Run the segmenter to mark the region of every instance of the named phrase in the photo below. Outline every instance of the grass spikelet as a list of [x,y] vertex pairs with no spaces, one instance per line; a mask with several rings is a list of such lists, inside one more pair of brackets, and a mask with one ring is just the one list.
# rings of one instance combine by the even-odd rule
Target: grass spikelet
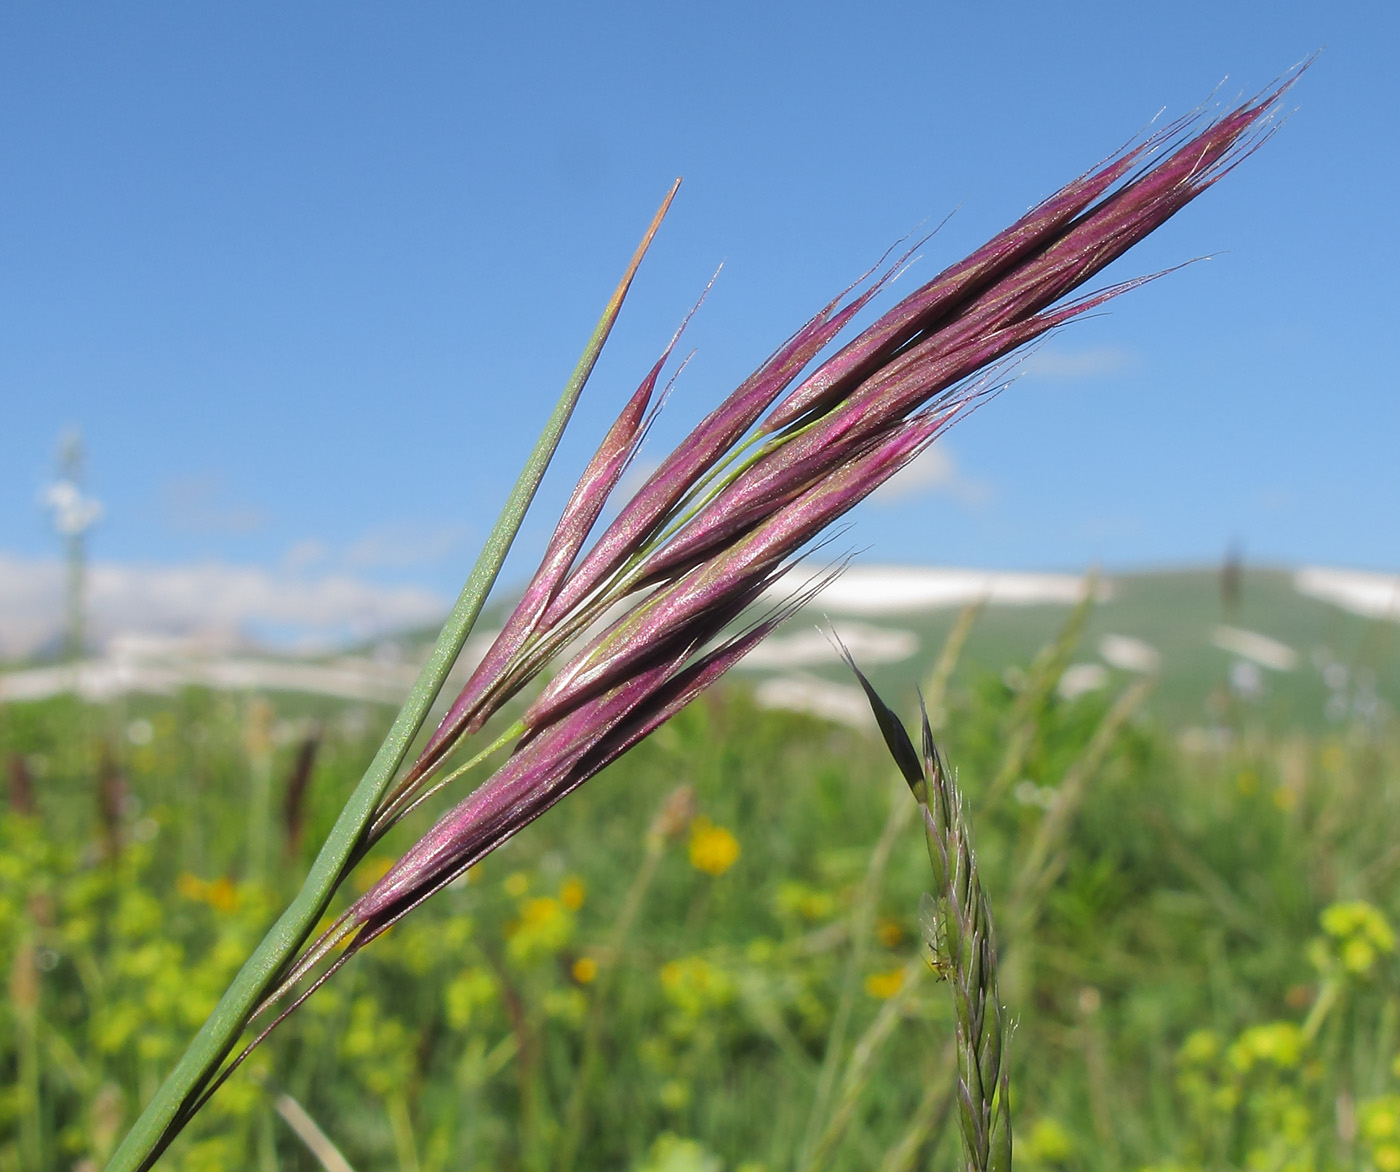
[[950,984],[955,1004],[958,1102],[965,1168],[970,1172],[1010,1172],[1012,1144],[1009,1111],[1009,1075],[1004,1052],[1009,1033],[998,990],[996,945],[990,906],[981,886],[961,792],[948,772],[935,743],[926,710],[922,714],[922,752],[917,751],[897,716],[887,707],[847,653],[846,660],[866,694],[888,748],[920,807],[934,880],[933,895],[925,894],[921,916],[931,967]]

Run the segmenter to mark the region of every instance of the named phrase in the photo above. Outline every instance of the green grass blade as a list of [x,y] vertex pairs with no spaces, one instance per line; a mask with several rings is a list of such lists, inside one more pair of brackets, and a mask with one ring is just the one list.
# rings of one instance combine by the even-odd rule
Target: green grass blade
[[107,1172],[138,1172],[150,1167],[188,1118],[186,1113],[236,1044],[252,1012],[306,940],[330,902],[382,796],[406,756],[478,616],[616,318],[638,268],[679,187],[678,179],[666,196],[606,308],[502,510],[416,682],[370,766],[338,818],[298,894],[245,963],[215,1009],[109,1162]]

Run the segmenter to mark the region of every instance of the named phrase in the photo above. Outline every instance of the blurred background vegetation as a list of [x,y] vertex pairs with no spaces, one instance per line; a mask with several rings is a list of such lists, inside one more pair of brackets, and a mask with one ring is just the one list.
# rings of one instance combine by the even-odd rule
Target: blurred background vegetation
[[[915,913],[929,873],[909,794],[868,730],[759,705],[753,677],[735,676],[359,956],[253,1055],[169,1153],[162,1166],[199,1172],[242,1169],[635,1169],[642,1172],[955,1168],[949,995],[922,961]],[[889,701],[914,713],[913,675],[921,675],[948,759],[959,771],[1001,940],[1003,993],[1018,1024],[1011,1051],[1017,1165],[1027,1169],[1400,1169],[1400,1055],[1394,926],[1400,913],[1400,740],[1390,706],[1393,625],[1337,616],[1292,632],[1313,657],[1290,692],[1202,650],[1073,683],[1079,661],[1136,606],[1160,646],[1172,611],[1131,590],[1101,607],[950,611],[923,631],[917,658],[872,672]],[[0,752],[10,795],[0,818],[0,962],[9,988],[0,1013],[0,1170],[97,1170],[286,899],[389,724],[390,708],[286,694],[189,690],[92,704],[66,696],[0,706]],[[361,888],[427,825],[412,818],[356,874]],[[1281,607],[1267,575],[1245,582],[1251,607]],[[1197,606],[1203,624],[1225,605],[1207,582]],[[1260,612],[1223,618],[1280,629]]]

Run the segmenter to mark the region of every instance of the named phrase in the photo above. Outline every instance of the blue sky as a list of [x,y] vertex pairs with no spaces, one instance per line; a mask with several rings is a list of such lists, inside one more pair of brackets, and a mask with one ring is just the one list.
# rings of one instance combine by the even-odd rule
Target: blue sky
[[162,566],[215,562],[295,576],[338,573],[452,594],[649,215],[676,174],[686,182],[646,264],[521,546],[538,550],[573,472],[721,260],[725,270],[688,337],[697,349],[652,444],[659,453],[815,309],[907,233],[958,211],[925,250],[914,276],[928,277],[1143,128],[1160,109],[1178,115],[1208,98],[1253,93],[1317,48],[1324,53],[1293,93],[1294,116],[1266,147],[1107,274],[1107,280],[1214,254],[1056,337],[1012,388],[952,432],[921,486],[861,507],[847,541],[871,560],[1050,570],[1213,562],[1236,540],[1250,560],[1400,569],[1400,424],[1393,343],[1397,306],[1395,8],[1380,4],[994,4],[5,5],[0,26],[0,556],[43,559],[57,548],[37,501],[63,429],[80,426],[89,451],[90,487],[107,508],[91,542],[95,559]]

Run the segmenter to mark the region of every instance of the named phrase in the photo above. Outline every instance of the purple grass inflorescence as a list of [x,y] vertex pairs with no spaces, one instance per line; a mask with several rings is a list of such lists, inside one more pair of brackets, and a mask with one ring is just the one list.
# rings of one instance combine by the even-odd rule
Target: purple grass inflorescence
[[562,666],[507,733],[517,745],[497,771],[447,813],[311,947],[280,989],[284,992],[341,941],[347,944],[336,965],[675,714],[803,602],[801,596],[710,649],[783,572],[804,546],[927,447],[941,432],[999,384],[1004,360],[1031,341],[1142,282],[1144,278],[1063,300],[1218,180],[1266,137],[1290,81],[1212,121],[1196,113],[1120,152],[1045,200],[974,253],[913,292],[803,378],[807,369],[907,261],[907,255],[826,306],[787,341],[672,451],[585,552],[585,542],[654,418],[656,389],[676,339],[630,398],[577,484],[526,592],[414,764],[381,803],[374,838],[423,797],[448,758],[547,666],[564,656]]

